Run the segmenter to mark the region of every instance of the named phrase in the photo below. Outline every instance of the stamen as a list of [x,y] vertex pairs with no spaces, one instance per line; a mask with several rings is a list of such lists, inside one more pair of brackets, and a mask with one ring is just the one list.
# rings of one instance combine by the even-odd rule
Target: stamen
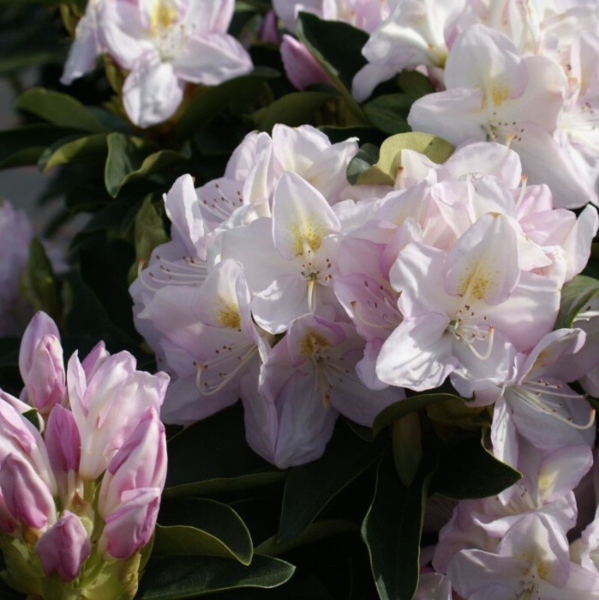
[[[206,396],[214,395],[226,387],[246,364],[249,362],[258,351],[257,345],[251,345],[248,351],[242,356],[237,356],[237,365],[229,373],[223,372],[217,374],[222,378],[219,382],[212,385],[207,382],[202,382],[202,377],[206,370],[217,365],[225,360],[231,360],[231,352],[226,352],[223,356],[219,356],[207,362],[202,363],[198,368],[196,379],[196,384],[201,395]],[[231,350],[234,347],[227,347],[227,350]]]

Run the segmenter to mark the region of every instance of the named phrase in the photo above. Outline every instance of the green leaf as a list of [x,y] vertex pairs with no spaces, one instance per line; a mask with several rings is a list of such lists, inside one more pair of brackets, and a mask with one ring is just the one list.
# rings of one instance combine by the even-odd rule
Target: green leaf
[[319,460],[292,469],[287,478],[284,492],[278,539],[278,543],[285,543],[302,533],[312,522],[331,500],[375,462],[382,452],[382,444],[378,441],[371,443],[363,442],[349,430],[345,424],[339,422],[333,437],[327,446],[325,453]]
[[265,75],[255,73],[227,81],[218,86],[207,88],[201,91],[195,96],[179,119],[176,128],[176,133],[179,138],[188,138],[200,127],[208,123],[218,115],[226,111],[236,114],[245,114],[253,112],[273,101],[272,93],[265,79]]
[[428,405],[426,408],[427,414],[432,421],[453,427],[457,427],[468,430],[480,430],[482,426],[489,424],[489,416],[488,407],[471,407],[464,399],[455,397],[457,398],[440,403]]
[[45,124],[23,126],[16,129],[0,131],[0,169],[26,165],[35,165],[43,151],[49,146],[61,140],[78,132],[72,129]]
[[46,171],[55,166],[86,160],[95,160],[102,161],[106,154],[107,148],[107,134],[103,133],[99,133],[86,136],[72,136],[59,140],[44,150],[38,161],[38,165],[41,171]]
[[407,132],[411,130],[407,122],[407,118],[410,108],[414,101],[413,97],[407,94],[389,94],[380,96],[363,107],[367,116],[373,125],[385,133],[391,135]]
[[142,261],[147,262],[152,252],[157,246],[167,243],[170,239],[165,229],[163,219],[161,213],[152,201],[152,197],[148,197],[144,201],[142,206],[136,215],[134,229],[134,238],[136,254],[136,261],[132,266],[129,275],[129,281],[131,282],[136,278],[137,274],[138,264]]
[[275,588],[287,582],[292,576],[295,570],[294,566],[280,559],[256,555],[249,567],[226,559],[198,557],[157,557],[151,559],[140,584],[136,600],[176,600],[201,596],[206,594],[241,588],[261,588],[266,589]]
[[431,490],[449,498],[458,500],[483,498],[497,495],[501,492],[517,482],[521,477],[520,473],[497,459],[484,448],[480,435],[473,435],[450,442],[443,449],[440,456],[439,468],[431,485]]
[[328,93],[309,91],[303,91],[289,94],[280,98],[268,106],[261,109],[252,115],[252,119],[254,123],[259,129],[270,133],[275,124],[279,123],[290,126],[298,126],[312,121],[315,114],[324,104],[336,96]]
[[368,39],[367,33],[348,24],[340,21],[326,21],[311,13],[300,12],[297,18],[296,33],[299,40],[303,43],[326,72],[333,83],[343,97],[358,124],[367,124],[367,120],[362,110],[351,94],[352,80],[356,73],[366,64],[366,60],[361,51]]
[[153,173],[187,160],[188,156],[172,150],[164,150],[148,155],[148,151],[142,139],[115,132],[108,135],[108,154],[105,167],[105,181],[106,189],[112,197],[117,197],[122,188],[129,183],[143,178]]
[[411,600],[417,590],[419,578],[420,543],[424,513],[429,484],[436,467],[434,456],[425,456],[415,479],[411,486],[407,487],[399,480],[391,456],[385,456],[379,464],[375,496],[362,525],[362,536],[368,548],[374,580],[381,600]]
[[284,543],[279,542],[276,535],[269,538],[256,547],[256,553],[269,556],[280,556],[307,545],[341,534],[354,532],[359,530],[358,526],[352,521],[341,519],[330,519],[328,520],[322,520],[311,524],[300,534],[289,541]]
[[578,275],[562,287],[561,302],[560,308],[556,324],[556,328],[571,328],[576,317],[594,297],[599,294],[599,281],[590,277]]
[[433,404],[447,401],[457,399],[463,402],[463,400],[455,395],[443,393],[435,394],[422,394],[397,401],[386,408],[378,414],[373,423],[373,431],[375,436],[379,434],[382,430],[391,425],[396,421],[403,418],[416,411]]
[[208,556],[235,559],[246,566],[252,562],[253,546],[250,533],[243,521],[231,507],[212,500],[195,498],[184,498],[168,502],[162,507],[156,532],[155,553],[172,556]]
[[401,151],[405,149],[422,153],[434,162],[440,164],[446,161],[454,151],[454,146],[445,140],[431,134],[418,132],[412,132],[398,134],[387,139],[381,147],[379,161],[369,169],[361,174],[358,178],[357,185],[394,185],[397,173],[401,166]]
[[419,98],[435,92],[436,90],[435,86],[428,77],[417,71],[413,70],[405,70],[400,72],[397,78],[397,81],[400,87],[404,92],[412,97],[412,102]]
[[398,420],[393,425],[392,434],[393,457],[397,472],[403,484],[408,487],[412,484],[417,473],[422,459],[422,436],[420,420],[418,413],[414,412]]
[[373,144],[367,143],[360,147],[358,152],[350,162],[348,166],[346,175],[348,180],[351,185],[356,185],[361,174],[371,168],[379,159],[379,148]]
[[36,408],[31,409],[21,413],[21,416],[31,423],[39,432],[41,429],[41,424],[39,414]]
[[[194,495],[205,495],[249,489],[273,484],[285,478],[286,472],[277,469],[262,459],[250,449],[245,440],[245,431],[241,406],[236,406],[201,421],[187,428],[169,440],[168,444],[169,456],[169,467],[164,498]],[[189,460],[195,456],[202,456],[203,460]]]
[[61,320],[61,305],[59,291],[52,267],[43,245],[39,239],[35,238],[30,242],[27,267],[22,277],[21,286],[23,296],[33,305],[36,310],[43,310],[56,320]]
[[96,133],[104,132],[105,128],[101,124],[79,101],[69,95],[41,88],[34,88],[25,92],[16,100],[15,107],[35,115],[40,118],[56,125]]

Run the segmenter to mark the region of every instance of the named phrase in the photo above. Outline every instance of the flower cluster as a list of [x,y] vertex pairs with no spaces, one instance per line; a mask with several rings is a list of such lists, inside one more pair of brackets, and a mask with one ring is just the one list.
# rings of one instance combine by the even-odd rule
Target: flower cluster
[[250,72],[254,68],[249,55],[236,39],[226,33],[234,12],[234,0],[192,0],[183,3],[172,0],[89,0],[86,12],[77,25],[76,36],[61,80],[66,86],[92,69],[98,54],[106,53],[128,74],[123,86],[123,100],[126,112],[133,123],[144,128],[169,119],[177,110],[183,99],[187,84],[216,85],[230,79]]
[[65,370],[59,333],[54,322],[44,313],[38,312],[24,334],[19,357],[19,367],[25,386],[20,400],[0,391],[0,542],[7,564],[6,578],[12,587],[25,593],[45,597],[67,597],[80,592],[87,598],[133,598],[136,592],[141,551],[152,537],[166,475],[166,443],[164,428],[158,416],[169,379],[163,372],[153,375],[137,371],[134,358],[126,352],[110,355],[101,342],[82,362],[74,353]]
[[584,206],[588,201],[599,202],[598,190],[599,160],[596,111],[599,80],[596,67],[599,56],[599,25],[596,3],[583,1],[500,2],[411,0],[398,2],[390,16],[374,30],[362,52],[369,62],[355,77],[353,93],[358,100],[365,100],[377,85],[404,69],[425,69],[442,91],[423,97],[413,105],[408,120],[412,129],[434,133],[455,144],[485,140],[507,141],[519,154],[530,183],[544,183],[550,186],[557,206],[571,208]]
[[298,465],[321,455],[338,413],[367,426],[382,408],[402,397],[404,387],[419,392],[437,388],[448,378],[461,395],[479,406],[496,404],[493,427],[494,453],[516,467],[518,463],[516,433],[547,452],[576,443],[589,443],[593,414],[586,400],[566,385],[592,373],[598,362],[597,337],[579,328],[554,330],[562,286],[585,268],[598,224],[597,210],[589,205],[580,215],[554,207],[548,187],[527,185],[517,153],[496,143],[471,144],[459,150],[442,166],[411,150],[401,151],[402,168],[394,186],[349,187],[344,172],[357,147],[354,140],[332,145],[322,133],[308,126],[293,129],[278,125],[272,135],[251,133],[233,155],[224,177],[194,191],[192,179],[184,175],[164,199],[174,241],[156,249],[147,268],[133,285],[137,326],[175,377],[162,415],[166,421],[188,425],[242,398],[244,404],[248,442],[257,452],[279,466]]

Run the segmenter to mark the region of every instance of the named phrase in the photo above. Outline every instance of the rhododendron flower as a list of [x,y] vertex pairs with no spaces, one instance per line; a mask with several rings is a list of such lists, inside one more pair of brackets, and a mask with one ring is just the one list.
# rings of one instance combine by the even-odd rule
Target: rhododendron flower
[[169,119],[181,103],[186,82],[213,86],[251,71],[252,63],[248,54],[238,41],[226,33],[233,14],[234,4],[233,0],[194,0],[181,4],[167,0],[103,0],[91,3],[76,32],[77,37],[62,82],[68,83],[88,70],[93,62],[91,58],[100,50],[108,53],[121,67],[129,72],[123,87],[123,100],[128,116],[134,124],[145,128]]

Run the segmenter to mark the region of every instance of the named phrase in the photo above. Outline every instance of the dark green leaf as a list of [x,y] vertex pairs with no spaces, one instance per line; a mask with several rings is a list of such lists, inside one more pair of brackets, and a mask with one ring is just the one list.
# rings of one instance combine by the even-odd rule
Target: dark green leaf
[[0,131],[0,169],[26,165],[35,165],[43,151],[49,146],[60,140],[77,133],[75,130],[46,124],[26,126],[10,130]]
[[376,441],[372,443],[363,442],[352,433],[344,423],[339,422],[333,437],[327,446],[324,456],[319,460],[292,469],[286,481],[278,538],[279,543],[284,543],[297,536],[306,529],[331,500],[377,460],[382,451],[382,444]]
[[290,126],[298,126],[312,121],[314,116],[321,107],[335,96],[327,93],[308,91],[303,91],[286,95],[256,112],[252,117],[255,124],[259,129],[270,133],[275,124],[281,123]]
[[373,432],[377,436],[382,430],[391,425],[396,421],[405,417],[413,412],[432,404],[458,399],[463,402],[463,400],[455,395],[443,393],[436,394],[423,394],[397,401],[380,412],[375,419],[373,425]]
[[362,146],[354,158],[350,162],[347,169],[347,179],[351,185],[356,185],[361,174],[371,168],[379,160],[379,148],[373,144],[367,143]]
[[33,408],[20,414],[23,415],[21,416],[31,423],[38,431],[41,429],[40,424],[40,418],[37,409]]
[[339,534],[353,532],[359,529],[357,525],[351,521],[339,519],[332,519],[315,522],[311,524],[300,534],[288,542],[283,543],[277,542],[277,536],[272,536],[260,544],[256,549],[257,553],[270,556],[280,556],[299,548]]
[[411,600],[417,590],[419,578],[420,541],[425,507],[430,480],[436,467],[435,457],[425,456],[417,475],[411,486],[407,487],[399,480],[391,456],[385,456],[379,465],[375,495],[371,506],[362,524],[362,536],[368,548],[375,582],[381,600]]
[[431,485],[431,490],[435,492],[456,500],[482,498],[496,495],[517,482],[521,477],[520,473],[498,460],[484,448],[479,434],[448,443],[441,453],[439,468]]
[[116,197],[125,179],[132,173],[138,170],[147,156],[147,152],[144,148],[144,142],[140,139],[115,132],[110,134],[107,139],[108,149],[108,154],[105,167],[105,185],[108,192],[112,197]]
[[[262,459],[250,449],[245,440],[245,432],[241,407],[236,406],[190,426],[169,441],[169,467],[164,495],[168,498],[193,495],[207,495],[229,491],[243,490],[272,484],[284,478],[285,474]],[[190,460],[190,457],[203,457],[202,460]],[[198,397],[198,401],[205,400]]]
[[155,553],[172,556],[210,556],[234,559],[245,565],[251,564],[253,553],[253,546],[250,533],[239,515],[229,506],[212,500],[195,498],[184,498],[168,502],[162,507],[156,532]]
[[55,166],[86,160],[97,160],[101,163],[106,156],[107,146],[107,134],[103,133],[100,133],[82,137],[78,136],[72,136],[58,141],[50,146],[43,152],[38,161],[38,166],[43,172]]
[[391,135],[411,131],[407,121],[407,116],[414,99],[407,94],[389,94],[380,96],[363,107],[367,116],[373,125],[385,133]]
[[196,95],[178,121],[176,131],[179,138],[188,138],[200,127],[206,124],[223,112],[229,112],[235,114],[246,114],[272,102],[272,93],[263,75],[251,74],[246,76],[227,81],[220,85],[202,90]]
[[33,305],[36,310],[43,310],[56,320],[60,320],[61,314],[61,306],[58,285],[53,272],[52,266],[43,245],[39,239],[35,238],[30,242],[27,267],[22,277],[21,286],[23,296]]
[[348,107],[352,112],[358,124],[366,124],[366,119],[360,107],[353,98],[351,92],[353,76],[366,64],[366,60],[361,51],[368,39],[367,33],[348,24],[340,21],[324,21],[312,13],[300,12],[297,18],[296,32],[298,37],[306,46],[314,57],[327,73],[335,86],[343,97]]
[[404,70],[398,75],[397,80],[400,87],[404,92],[412,97],[412,102],[419,98],[435,92],[436,89],[433,83],[423,74],[417,71]]
[[599,281],[590,277],[579,275],[563,286],[562,290],[560,310],[558,316],[556,324],[556,329],[561,328],[571,328],[575,318],[595,296],[599,295]]
[[42,88],[33,88],[22,94],[15,103],[15,107],[35,115],[40,118],[56,125],[94,133],[105,132],[104,128],[100,123],[81,103],[71,96]]
[[226,559],[199,557],[157,557],[150,560],[141,582],[137,598],[139,600],[176,600],[195,597],[211,593],[240,588],[275,588],[287,582],[292,576],[295,570],[294,566],[279,559],[256,555],[249,567]]

